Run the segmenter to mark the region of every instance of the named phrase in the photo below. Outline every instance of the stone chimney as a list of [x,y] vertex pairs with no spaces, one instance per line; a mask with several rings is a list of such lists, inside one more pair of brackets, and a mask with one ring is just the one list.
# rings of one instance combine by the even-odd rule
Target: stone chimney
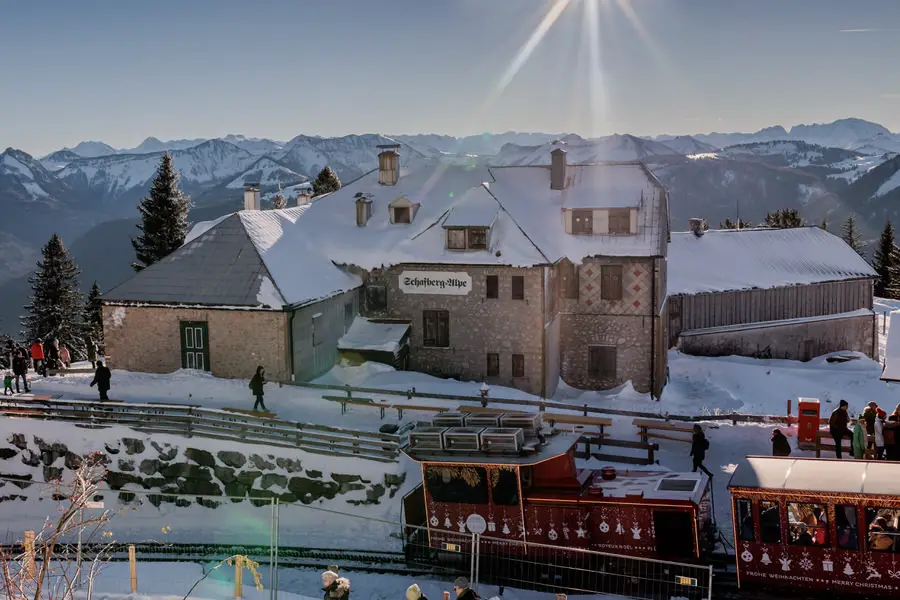
[[690,231],[698,238],[704,236],[705,226],[705,220],[701,218],[690,218],[689,221]]
[[395,185],[399,179],[400,165],[399,144],[393,144],[389,145],[378,145],[377,147],[381,150],[378,155],[379,169],[379,183],[383,185]]
[[564,149],[557,147],[551,151],[551,190],[561,190],[565,189],[567,182],[567,154]]
[[244,197],[244,210],[260,210],[261,206],[260,193],[258,186],[253,184],[249,184],[245,186]]
[[307,204],[311,202],[312,196],[311,192],[307,190],[302,190],[304,191],[299,192],[296,199],[297,201],[297,206],[302,206]]

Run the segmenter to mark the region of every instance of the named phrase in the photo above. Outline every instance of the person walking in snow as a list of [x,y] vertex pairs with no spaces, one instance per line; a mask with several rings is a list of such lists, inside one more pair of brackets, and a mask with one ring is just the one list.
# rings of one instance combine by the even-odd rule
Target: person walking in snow
[[[30,393],[27,377],[27,374],[29,363],[26,352],[20,348],[13,360],[12,367],[15,380],[16,393],[20,393],[23,388],[25,393]],[[19,382],[20,377],[23,385],[20,389]]]
[[694,424],[693,429],[692,442],[690,456],[693,456],[693,467],[692,471],[695,472],[699,469],[705,473],[710,477],[714,475],[704,466],[703,462],[705,459],[706,453],[710,446],[709,442],[699,424]]
[[829,419],[829,427],[831,435],[834,441],[836,458],[841,460],[842,456],[842,440],[848,437],[852,437],[849,427],[849,406],[848,401],[841,399],[838,407],[833,411]]
[[852,441],[851,446],[854,459],[864,459],[867,445],[866,418],[865,413],[861,413],[857,419],[852,432]]
[[93,380],[91,381],[90,385],[92,388],[95,384],[98,389],[101,401],[109,400],[107,393],[110,389],[111,377],[111,371],[100,361],[98,361]]
[[45,375],[44,363],[45,357],[44,349],[41,338],[38,338],[31,344],[30,351],[34,369],[37,374]]
[[428,600],[419,587],[416,583],[414,583],[408,587],[405,594],[406,600]]
[[791,447],[789,441],[782,431],[778,428],[774,429],[771,437],[772,445],[772,455],[785,457],[791,455]]
[[249,386],[256,399],[252,410],[255,412],[259,409],[263,412],[268,412],[263,400],[264,396],[264,386],[266,382],[264,378],[265,372],[265,368],[261,365],[257,367],[255,375],[250,379]]

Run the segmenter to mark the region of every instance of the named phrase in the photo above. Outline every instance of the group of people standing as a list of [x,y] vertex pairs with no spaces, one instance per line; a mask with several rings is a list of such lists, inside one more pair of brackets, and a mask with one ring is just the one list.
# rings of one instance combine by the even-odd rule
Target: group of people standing
[[847,438],[851,439],[851,451],[854,459],[867,459],[900,461],[900,403],[889,416],[876,402],[870,402],[858,416],[852,428],[850,427],[851,419],[849,411],[849,403],[845,400],[841,400],[839,406],[832,413],[829,419],[829,429],[835,444],[835,454],[837,459],[842,459],[842,440]]
[[[33,340],[29,348],[12,346],[11,350],[12,358],[12,371],[4,376],[4,395],[10,395],[31,392],[28,376],[29,368],[33,368],[36,374],[46,377],[49,371],[56,371],[69,368],[73,360],[71,350],[64,344],[60,344],[58,340],[51,340],[45,345],[41,338]],[[87,358],[95,372],[91,387],[97,386],[101,400],[108,400],[107,393],[110,389],[111,373],[101,360],[101,348],[90,338],[87,342]]]

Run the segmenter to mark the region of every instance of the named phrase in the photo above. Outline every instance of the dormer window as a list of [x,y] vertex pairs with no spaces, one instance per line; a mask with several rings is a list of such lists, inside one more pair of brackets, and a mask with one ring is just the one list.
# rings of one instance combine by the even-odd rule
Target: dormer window
[[389,206],[390,216],[390,222],[393,224],[410,224],[413,220],[419,204],[412,202],[405,196],[400,196],[391,202]]
[[454,250],[466,250],[466,228],[447,228],[447,248]]
[[372,211],[372,200],[368,195],[361,193],[357,193],[355,196],[356,218],[357,227],[358,226],[363,228],[371,217]]
[[470,227],[468,230],[468,245],[469,249],[487,249],[487,228],[481,227]]
[[489,250],[491,230],[499,215],[499,205],[484,186],[479,186],[467,191],[456,204],[444,220],[443,225],[446,232],[446,248],[450,250]]

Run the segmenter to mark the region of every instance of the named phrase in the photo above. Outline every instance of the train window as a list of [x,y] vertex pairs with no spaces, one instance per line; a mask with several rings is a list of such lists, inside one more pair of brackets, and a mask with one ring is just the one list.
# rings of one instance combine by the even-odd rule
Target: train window
[[839,548],[850,550],[858,550],[859,543],[857,510],[855,505],[835,505],[835,520],[837,536],[837,541]]
[[428,466],[425,470],[427,489],[434,502],[481,504],[489,504],[487,474],[484,468],[476,467],[444,467]]
[[748,541],[755,541],[754,525],[751,500],[745,499],[739,499],[735,501],[737,510],[736,517],[739,529],[739,536],[741,540]]
[[493,469],[490,471],[492,503],[496,505],[515,506],[519,505],[518,480],[515,469]]
[[867,543],[870,550],[882,552],[900,552],[900,543],[897,539],[900,522],[900,509],[867,507],[866,512],[866,520],[868,531]]
[[773,544],[781,542],[781,530],[780,511],[778,503],[773,501],[759,501],[760,525],[760,542]]
[[830,545],[826,506],[821,504],[805,503],[787,503],[788,524],[790,529],[790,541],[792,545],[815,546],[821,546]]

